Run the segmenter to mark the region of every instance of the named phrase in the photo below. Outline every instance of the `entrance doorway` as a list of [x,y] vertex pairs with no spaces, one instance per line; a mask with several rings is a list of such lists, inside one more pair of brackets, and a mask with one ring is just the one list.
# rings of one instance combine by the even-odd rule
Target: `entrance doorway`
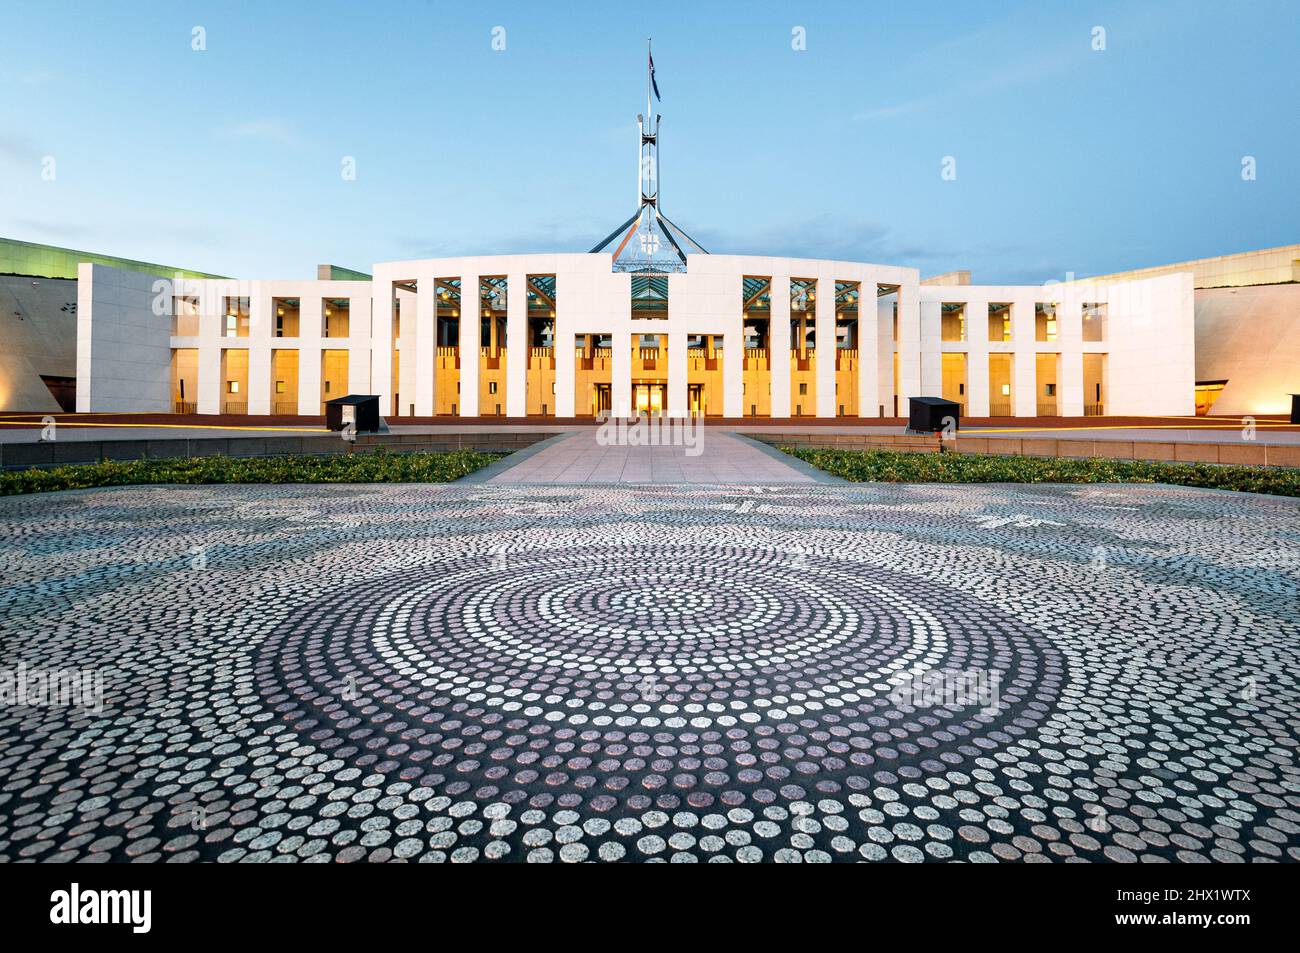
[[666,408],[666,385],[661,383],[634,383],[633,388],[633,401],[634,411],[637,415],[662,416]]
[[703,416],[707,413],[704,391],[704,385],[700,384],[692,384],[688,386],[688,412],[691,417]]
[[608,416],[612,409],[612,401],[611,384],[594,384],[594,399],[595,403],[594,412],[596,416]]

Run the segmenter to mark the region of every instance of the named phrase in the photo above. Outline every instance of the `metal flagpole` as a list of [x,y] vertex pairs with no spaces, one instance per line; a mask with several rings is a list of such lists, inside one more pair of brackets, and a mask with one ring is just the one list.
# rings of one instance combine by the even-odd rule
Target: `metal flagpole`
[[644,168],[642,160],[644,149],[644,136],[645,130],[643,118],[640,116],[637,117],[638,127],[638,157],[636,165],[638,178],[637,191],[637,197],[636,201],[638,210],[642,207],[642,198],[644,194],[644,180],[643,182]]
[[652,61],[651,38],[647,38],[647,58],[646,91],[647,100],[646,115],[647,124],[649,124],[652,115],[651,108],[651,85],[650,64]]

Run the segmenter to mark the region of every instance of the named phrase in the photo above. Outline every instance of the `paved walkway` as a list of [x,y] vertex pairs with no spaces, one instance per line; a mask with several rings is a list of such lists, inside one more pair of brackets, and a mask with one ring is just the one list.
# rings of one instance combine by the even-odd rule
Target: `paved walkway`
[[1300,516],[1292,499],[1158,486],[786,486],[759,493],[733,488],[453,485],[123,487],[0,498],[0,662],[17,703],[0,705],[0,861],[806,861],[1299,861],[1300,650]]
[[[526,450],[515,456],[520,461],[486,480],[491,484],[692,484],[733,485],[806,484],[837,481],[755,441],[718,430],[685,428],[685,435],[699,437],[695,446],[675,445],[643,446],[603,445],[596,427],[555,438],[531,452]],[[681,436],[681,428],[671,431]]]

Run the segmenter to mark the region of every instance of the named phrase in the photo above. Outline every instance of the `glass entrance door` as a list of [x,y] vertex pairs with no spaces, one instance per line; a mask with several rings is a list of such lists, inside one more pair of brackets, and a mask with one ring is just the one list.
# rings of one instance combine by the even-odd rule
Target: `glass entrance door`
[[666,385],[659,383],[639,383],[633,385],[633,400],[634,410],[637,415],[662,416],[666,408]]
[[701,384],[693,384],[688,387],[688,414],[693,417],[705,415],[706,411],[704,392],[704,386]]

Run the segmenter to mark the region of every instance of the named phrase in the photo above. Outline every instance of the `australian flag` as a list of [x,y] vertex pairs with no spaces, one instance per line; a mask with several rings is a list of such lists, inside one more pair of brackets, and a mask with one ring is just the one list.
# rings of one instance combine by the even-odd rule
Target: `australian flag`
[[650,79],[656,100],[661,101],[660,94],[655,77],[655,69],[652,54],[649,54],[649,69]]

